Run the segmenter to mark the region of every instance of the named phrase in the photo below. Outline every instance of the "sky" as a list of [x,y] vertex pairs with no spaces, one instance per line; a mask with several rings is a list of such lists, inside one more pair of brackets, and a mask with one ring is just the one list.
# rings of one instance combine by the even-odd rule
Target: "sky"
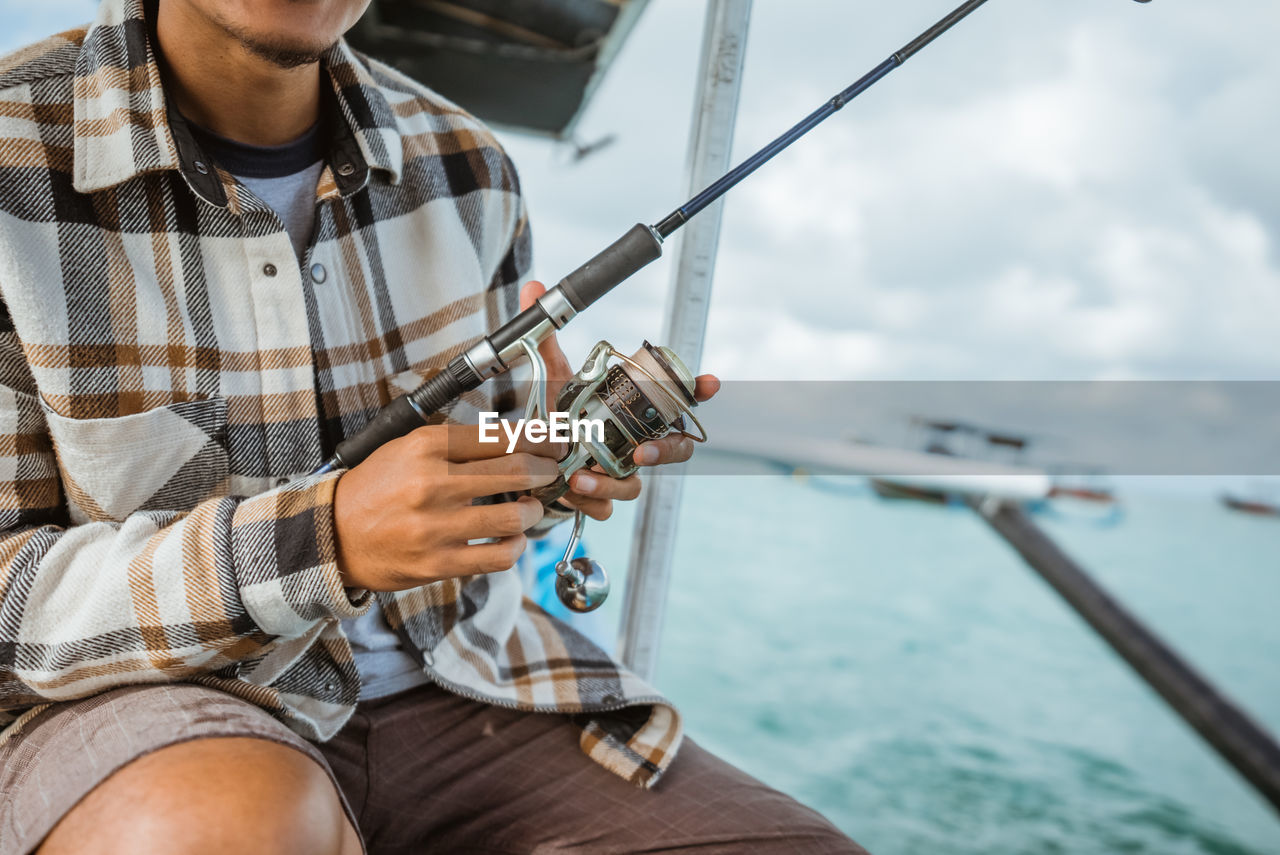
[[[1146,6],[1120,0],[1007,0],[990,3],[731,193],[726,209],[703,366],[730,380],[1270,380],[1280,378],[1280,161],[1273,152],[1280,135],[1280,53],[1274,49],[1280,5],[1249,0],[1159,0]],[[618,142],[577,165],[552,141],[506,133],[500,135],[521,171],[533,221],[537,275],[554,282],[638,221],[654,222],[688,198],[685,159],[705,4],[699,0],[653,0],[578,127],[583,141],[616,133]],[[755,0],[735,143],[735,161],[767,142],[949,11],[954,0]],[[644,339],[661,339],[664,298],[674,263],[666,257],[622,286],[566,330],[562,342],[575,363],[601,337],[628,351]],[[0,51],[89,19],[96,4],[89,0],[1,1]]]
[[[1280,227],[1280,165],[1273,153],[1280,131],[1280,54],[1274,49],[1280,6],[1248,0],[1161,0],[1149,5],[1110,0],[992,2],[733,192],[727,207],[704,366],[737,379],[1275,379],[1280,372],[1280,277],[1275,246]],[[578,169],[551,169],[539,143],[511,142],[530,189],[542,274],[556,279],[639,217],[650,222],[682,202],[685,147],[704,4],[655,0],[583,123],[583,138],[618,132],[623,141]],[[900,4],[857,0],[756,0],[735,147],[744,157],[950,10],[952,0]],[[609,298],[629,338],[656,334],[670,265]]]
[[[992,2],[732,193],[726,211],[703,367],[729,378],[750,380],[941,379],[1274,379],[1280,376],[1280,161],[1273,154],[1280,131],[1279,5],[1251,0],[1159,0],[1146,6],[1120,0]],[[503,133],[529,194],[538,276],[555,281],[638,221],[654,222],[686,199],[685,156],[705,4],[699,0],[653,0],[579,126],[583,140],[617,133],[619,142],[576,166],[548,141]],[[953,0],[755,0],[735,146],[735,160],[759,147],[951,10]],[[673,267],[669,256],[622,287],[566,332],[565,347],[576,361],[600,337],[624,347],[661,336],[664,296]],[[88,0],[0,1],[2,51],[90,19],[96,4]]]

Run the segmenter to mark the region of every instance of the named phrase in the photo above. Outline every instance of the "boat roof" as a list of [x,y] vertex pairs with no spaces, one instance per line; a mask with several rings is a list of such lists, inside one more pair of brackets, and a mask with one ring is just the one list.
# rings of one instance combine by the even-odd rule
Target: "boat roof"
[[373,0],[366,14],[347,37],[354,47],[390,64],[490,123],[507,129],[568,139],[649,0]]

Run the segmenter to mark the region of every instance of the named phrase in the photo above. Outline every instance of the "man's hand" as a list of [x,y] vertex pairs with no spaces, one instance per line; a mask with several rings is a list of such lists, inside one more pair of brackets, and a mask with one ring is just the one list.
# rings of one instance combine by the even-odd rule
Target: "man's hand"
[[[529,496],[502,504],[474,506],[472,499],[512,491],[524,491],[552,483],[559,476],[555,460],[565,452],[563,444],[529,443],[522,439],[513,454],[506,454],[506,443],[481,443],[477,426],[425,426],[383,446],[338,480],[334,501],[339,566],[345,586],[380,591],[404,590],[446,578],[502,571],[515,564],[527,544],[523,532],[538,522],[544,513],[541,503]],[[497,538],[491,543],[468,545],[468,540]]]
[[[561,499],[564,503],[581,510],[593,519],[604,520],[612,514],[612,505],[615,500],[634,500],[641,493],[641,481],[638,474],[621,480],[611,478],[598,467],[577,472],[570,480],[570,492]],[[692,457],[694,442],[677,434],[639,445],[635,453],[635,462],[642,466],[654,466],[685,461]],[[540,345],[540,353],[547,367],[548,379],[548,400],[553,407],[559,389],[571,378],[574,372],[555,338],[553,335]],[[694,396],[699,403],[708,400],[720,389],[720,381],[714,375],[704,374],[696,378]],[[531,281],[521,290],[520,310],[530,307],[547,290],[541,282]]]

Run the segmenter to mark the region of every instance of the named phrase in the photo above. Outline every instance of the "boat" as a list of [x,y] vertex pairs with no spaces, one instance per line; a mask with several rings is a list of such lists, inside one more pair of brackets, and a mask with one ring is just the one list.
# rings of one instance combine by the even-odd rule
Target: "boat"
[[1110,488],[1095,488],[1067,486],[1059,484],[1052,487],[1050,493],[1050,498],[1067,498],[1076,500],[1106,504],[1113,504],[1116,500],[1116,496]]
[[346,38],[354,47],[399,69],[496,127],[568,139],[604,76],[649,0],[378,0],[373,0],[366,14]]
[[810,474],[866,476],[877,493],[886,497],[909,498],[932,496],[932,503],[948,503],[969,498],[993,497],[1001,500],[1022,503],[1046,498],[1051,486],[1048,473],[1038,468],[970,458],[938,451],[921,451],[863,441],[782,435],[741,426],[725,425],[717,432],[715,444],[703,450],[703,454],[734,457],[762,462],[791,473],[801,468]]
[[1280,517],[1280,504],[1260,499],[1243,498],[1230,494],[1223,494],[1220,498],[1222,504],[1230,510],[1255,516],[1274,517]]
[[1074,464],[1058,464],[1050,468],[1053,485],[1050,491],[1050,499],[1063,499],[1105,505],[1115,504],[1118,500],[1114,487],[1109,482],[1103,469],[1093,466]]
[[898,500],[922,502],[927,504],[948,505],[956,503],[964,503],[954,494],[939,490],[900,484],[884,478],[870,478],[869,483],[876,495],[883,499],[890,500]]

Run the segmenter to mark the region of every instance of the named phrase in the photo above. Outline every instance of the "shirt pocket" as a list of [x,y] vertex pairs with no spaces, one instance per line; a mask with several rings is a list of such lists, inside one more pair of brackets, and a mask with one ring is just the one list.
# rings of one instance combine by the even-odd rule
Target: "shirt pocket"
[[72,523],[119,521],[141,510],[185,512],[206,499],[227,494],[229,478],[229,458],[227,450],[227,402],[222,396],[173,404],[122,417],[95,419],[74,419],[61,415],[40,400],[52,439]]

